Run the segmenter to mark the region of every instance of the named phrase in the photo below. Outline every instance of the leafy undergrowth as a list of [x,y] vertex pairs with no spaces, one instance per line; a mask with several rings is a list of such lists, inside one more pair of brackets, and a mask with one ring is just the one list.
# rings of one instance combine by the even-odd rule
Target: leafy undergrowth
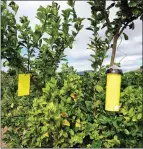
[[[9,129],[4,140],[8,147],[23,147],[27,148],[48,147],[52,147],[56,148],[61,147],[65,148],[68,147],[81,147],[96,148],[103,147],[101,148],[122,147],[129,148],[142,147],[142,131],[139,122],[142,117],[142,89],[139,83],[137,82],[141,80],[141,73],[137,73],[136,84],[132,84],[132,80],[133,74],[131,73],[125,74],[122,78],[123,82],[122,85],[121,100],[120,98],[121,107],[119,112],[109,112],[104,110],[105,102],[105,84],[106,82],[105,67],[99,72],[88,72],[81,76],[71,67],[66,66],[68,65],[63,65],[62,72],[51,78],[46,84],[45,88],[42,89],[42,95],[38,97],[28,96],[18,97],[16,92],[12,95],[11,89],[14,89],[16,78],[8,77],[7,80],[12,85],[8,86],[6,84],[2,85],[3,89],[2,108],[2,127],[7,126]],[[131,86],[125,85],[125,78],[128,77],[127,85],[129,82]],[[5,79],[6,74],[3,74]]]

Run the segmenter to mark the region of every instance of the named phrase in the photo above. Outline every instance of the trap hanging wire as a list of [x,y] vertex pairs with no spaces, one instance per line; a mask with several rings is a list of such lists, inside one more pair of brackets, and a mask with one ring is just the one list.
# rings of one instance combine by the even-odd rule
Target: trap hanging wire
[[[118,66],[115,65],[111,66],[111,67],[107,69],[106,73],[107,75],[106,90],[105,108],[106,111],[119,111],[120,105],[120,95],[121,81],[121,77],[123,74],[122,70],[121,69],[120,70]],[[120,52],[124,54],[126,56],[122,58],[119,63],[127,56],[126,54],[118,50]],[[119,48],[119,45],[121,44],[122,40],[122,39],[121,37],[121,41],[120,43],[118,46]]]
[[126,54],[120,50],[118,49],[122,41],[122,37],[120,35],[121,40],[117,48],[117,52],[118,51],[123,54],[125,55],[119,62],[120,64],[122,60],[126,57],[127,57],[127,54]]

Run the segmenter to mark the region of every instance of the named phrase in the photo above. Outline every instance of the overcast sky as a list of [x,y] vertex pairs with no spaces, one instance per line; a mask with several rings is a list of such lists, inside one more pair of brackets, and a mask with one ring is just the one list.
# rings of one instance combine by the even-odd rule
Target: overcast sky
[[[126,29],[125,32],[129,37],[129,40],[125,41],[122,37],[122,41],[119,47],[119,51],[120,50],[127,54],[127,57],[124,58],[121,63],[121,67],[124,72],[126,71],[138,69],[142,64],[142,24],[141,20],[136,20],[135,23],[135,29],[133,30]],[[86,30],[85,28],[89,27],[90,26],[90,22],[89,21],[85,19],[83,22],[84,27],[76,38],[76,41],[74,42],[73,49],[66,49],[65,52],[69,61],[69,65],[72,66],[79,71],[90,70],[92,70],[91,66],[91,62],[87,59],[91,59],[90,54],[93,52],[90,50],[86,48],[88,48],[87,44],[90,43],[90,39],[92,32]],[[19,10],[17,16],[17,20],[21,16],[26,15],[24,16],[29,16],[28,17],[31,22],[31,24],[32,28],[33,28],[35,24],[39,23],[37,19],[35,18],[36,14],[36,11],[39,7],[41,5],[46,7],[49,4],[51,4],[51,1],[16,1],[16,2],[19,6]],[[91,16],[90,7],[90,5],[86,2],[88,1],[77,1],[75,7],[78,16],[80,17],[87,18]],[[115,62],[119,62],[124,56],[125,55],[118,51],[117,50]],[[68,6],[66,1],[55,1],[60,4],[62,10],[67,8]],[[105,59],[103,64],[108,64],[110,63],[111,53],[111,48],[107,53],[109,57]],[[117,8],[113,8],[109,19],[113,19]],[[103,38],[104,36],[104,32],[101,31],[100,34]],[[112,2],[108,1],[108,5]],[[118,43],[119,44],[120,42],[120,38]]]

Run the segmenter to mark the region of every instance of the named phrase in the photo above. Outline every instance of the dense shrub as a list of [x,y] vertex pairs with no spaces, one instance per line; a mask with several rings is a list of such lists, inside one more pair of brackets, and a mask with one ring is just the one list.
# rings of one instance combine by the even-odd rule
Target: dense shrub
[[140,85],[140,88],[143,84],[141,83],[143,82],[142,73],[140,71],[136,72],[137,71],[133,71],[125,73],[123,78],[122,81],[122,88],[124,89],[129,86],[139,87]]
[[[95,74],[92,72],[85,73],[84,76],[80,76],[72,67],[68,67],[67,65],[63,65],[62,72],[51,78],[51,80],[47,82],[45,88],[43,88],[43,94],[39,98],[35,97],[31,105],[31,107],[26,105],[29,102],[27,97],[22,97],[21,99],[17,99],[16,103],[13,106],[10,104],[6,106],[9,107],[10,113],[5,114],[5,120],[9,120],[7,123],[10,129],[7,133],[7,136],[5,140],[10,147],[34,147],[32,148],[41,147],[87,147],[107,147],[105,148],[114,147],[142,147],[142,135],[140,126],[138,124],[142,117],[142,100],[141,95],[142,91],[140,86],[129,86],[124,89],[121,93],[121,107],[119,112],[108,112],[104,110],[105,102],[105,83],[106,81],[105,68]],[[20,117],[10,117],[12,116],[16,116],[20,114]],[[25,117],[21,116],[24,112]],[[20,105],[23,100],[24,104]],[[126,77],[126,73],[122,78]],[[96,74],[99,78],[95,78]],[[138,79],[140,79],[141,75]]]

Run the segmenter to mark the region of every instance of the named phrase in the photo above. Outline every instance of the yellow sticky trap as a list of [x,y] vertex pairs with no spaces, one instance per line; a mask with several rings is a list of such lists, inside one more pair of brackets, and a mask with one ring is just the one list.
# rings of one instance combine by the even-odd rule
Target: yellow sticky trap
[[18,96],[20,96],[29,95],[30,89],[30,74],[19,74],[18,85]]
[[105,110],[110,111],[119,111],[119,107],[120,93],[121,79],[121,75],[119,74],[107,74],[107,79],[106,94],[106,101]]

